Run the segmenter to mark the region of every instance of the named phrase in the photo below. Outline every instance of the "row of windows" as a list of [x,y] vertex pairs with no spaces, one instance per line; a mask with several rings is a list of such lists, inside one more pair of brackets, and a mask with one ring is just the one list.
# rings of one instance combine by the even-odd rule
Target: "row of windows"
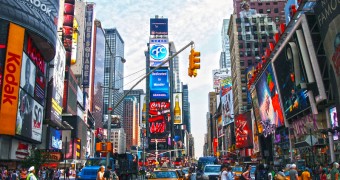
[[[244,23],[250,23],[250,22],[255,24],[257,23],[265,23],[265,19],[267,19],[267,22],[273,22],[273,21],[272,17],[260,17],[259,20],[259,22],[258,22],[257,18],[243,18]],[[242,18],[237,18],[236,21],[237,24],[241,24],[242,20]],[[276,16],[275,18],[275,22],[279,22],[280,20],[280,16]]]
[[[260,2],[259,1],[258,6],[261,6],[265,4],[266,5],[272,5],[272,4],[273,3],[273,5],[276,5],[278,4],[278,2],[268,2],[264,3]],[[254,6],[255,6],[255,3],[252,3],[249,5]]]
[[[245,40],[244,37],[243,39],[244,35],[238,35],[238,40],[244,40],[248,41],[253,40],[259,40],[259,35],[257,34],[246,34],[245,36]],[[272,33],[270,33],[269,36],[268,36],[264,34],[260,35],[261,39],[264,40],[271,39],[269,40],[273,39],[274,34]]]
[[[251,26],[245,26],[244,28],[245,32],[252,32],[254,33],[258,31],[258,27],[255,25]],[[261,25],[259,30],[263,32],[264,31],[273,31],[273,25]],[[238,32],[242,32],[242,27],[240,26],[238,26],[237,29]]]

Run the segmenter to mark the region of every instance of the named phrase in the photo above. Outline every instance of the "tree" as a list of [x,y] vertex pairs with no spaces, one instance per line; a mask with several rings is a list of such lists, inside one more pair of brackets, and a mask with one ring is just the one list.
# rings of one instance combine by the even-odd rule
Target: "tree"
[[47,159],[41,151],[41,150],[34,148],[30,150],[30,155],[26,157],[22,163],[23,167],[28,168],[32,166],[34,166],[37,172],[43,164],[46,163]]

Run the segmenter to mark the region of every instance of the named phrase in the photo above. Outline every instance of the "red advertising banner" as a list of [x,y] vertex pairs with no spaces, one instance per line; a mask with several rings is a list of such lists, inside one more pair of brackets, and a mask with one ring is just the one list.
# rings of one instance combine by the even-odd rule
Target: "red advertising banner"
[[213,138],[213,146],[214,154],[215,156],[217,152],[218,140],[217,138]]
[[241,114],[236,116],[235,121],[235,127],[236,143],[236,147],[237,149],[244,148],[249,148],[253,146],[252,129],[252,124],[251,119],[250,112],[246,112],[248,113]]
[[149,107],[150,105],[149,116],[149,121],[148,119],[149,125],[149,130],[150,134],[162,134],[166,133],[166,129],[169,128],[170,116],[170,104],[169,102],[165,102],[153,101],[155,102],[150,102]]

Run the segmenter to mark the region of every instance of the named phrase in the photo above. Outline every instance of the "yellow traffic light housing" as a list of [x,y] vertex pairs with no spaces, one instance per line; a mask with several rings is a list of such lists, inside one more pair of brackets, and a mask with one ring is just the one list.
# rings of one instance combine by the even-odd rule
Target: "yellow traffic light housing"
[[200,69],[200,52],[196,51],[193,49],[191,49],[189,57],[189,63],[188,74],[191,78],[192,76],[196,77],[197,75],[197,69]]

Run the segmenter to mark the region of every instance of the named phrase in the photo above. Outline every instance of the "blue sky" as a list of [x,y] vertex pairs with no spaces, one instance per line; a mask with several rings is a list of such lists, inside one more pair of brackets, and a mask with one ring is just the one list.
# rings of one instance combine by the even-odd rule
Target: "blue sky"
[[[213,91],[212,69],[219,69],[218,61],[222,50],[221,41],[221,32],[223,20],[229,18],[232,11],[232,0],[93,0],[96,4],[95,10],[97,19],[101,21],[104,28],[117,28],[125,43],[125,72],[124,76],[129,76],[124,79],[125,89],[129,89],[135,82],[134,80],[143,75],[144,71],[135,74],[134,73],[145,68],[145,59],[144,52],[147,48],[146,44],[149,39],[149,27],[150,18],[154,18],[156,14],[161,17],[168,18],[169,28],[169,40],[174,42],[177,50],[179,50],[191,41],[195,41],[195,50],[201,52],[201,67],[196,78],[191,78],[187,75],[189,48],[179,54],[180,74],[181,81],[189,86],[189,99],[191,106],[191,125],[192,133],[195,139],[195,154],[197,158],[203,155],[204,134],[206,133],[206,114],[208,111],[208,92]],[[145,89],[145,80],[135,88]]]

